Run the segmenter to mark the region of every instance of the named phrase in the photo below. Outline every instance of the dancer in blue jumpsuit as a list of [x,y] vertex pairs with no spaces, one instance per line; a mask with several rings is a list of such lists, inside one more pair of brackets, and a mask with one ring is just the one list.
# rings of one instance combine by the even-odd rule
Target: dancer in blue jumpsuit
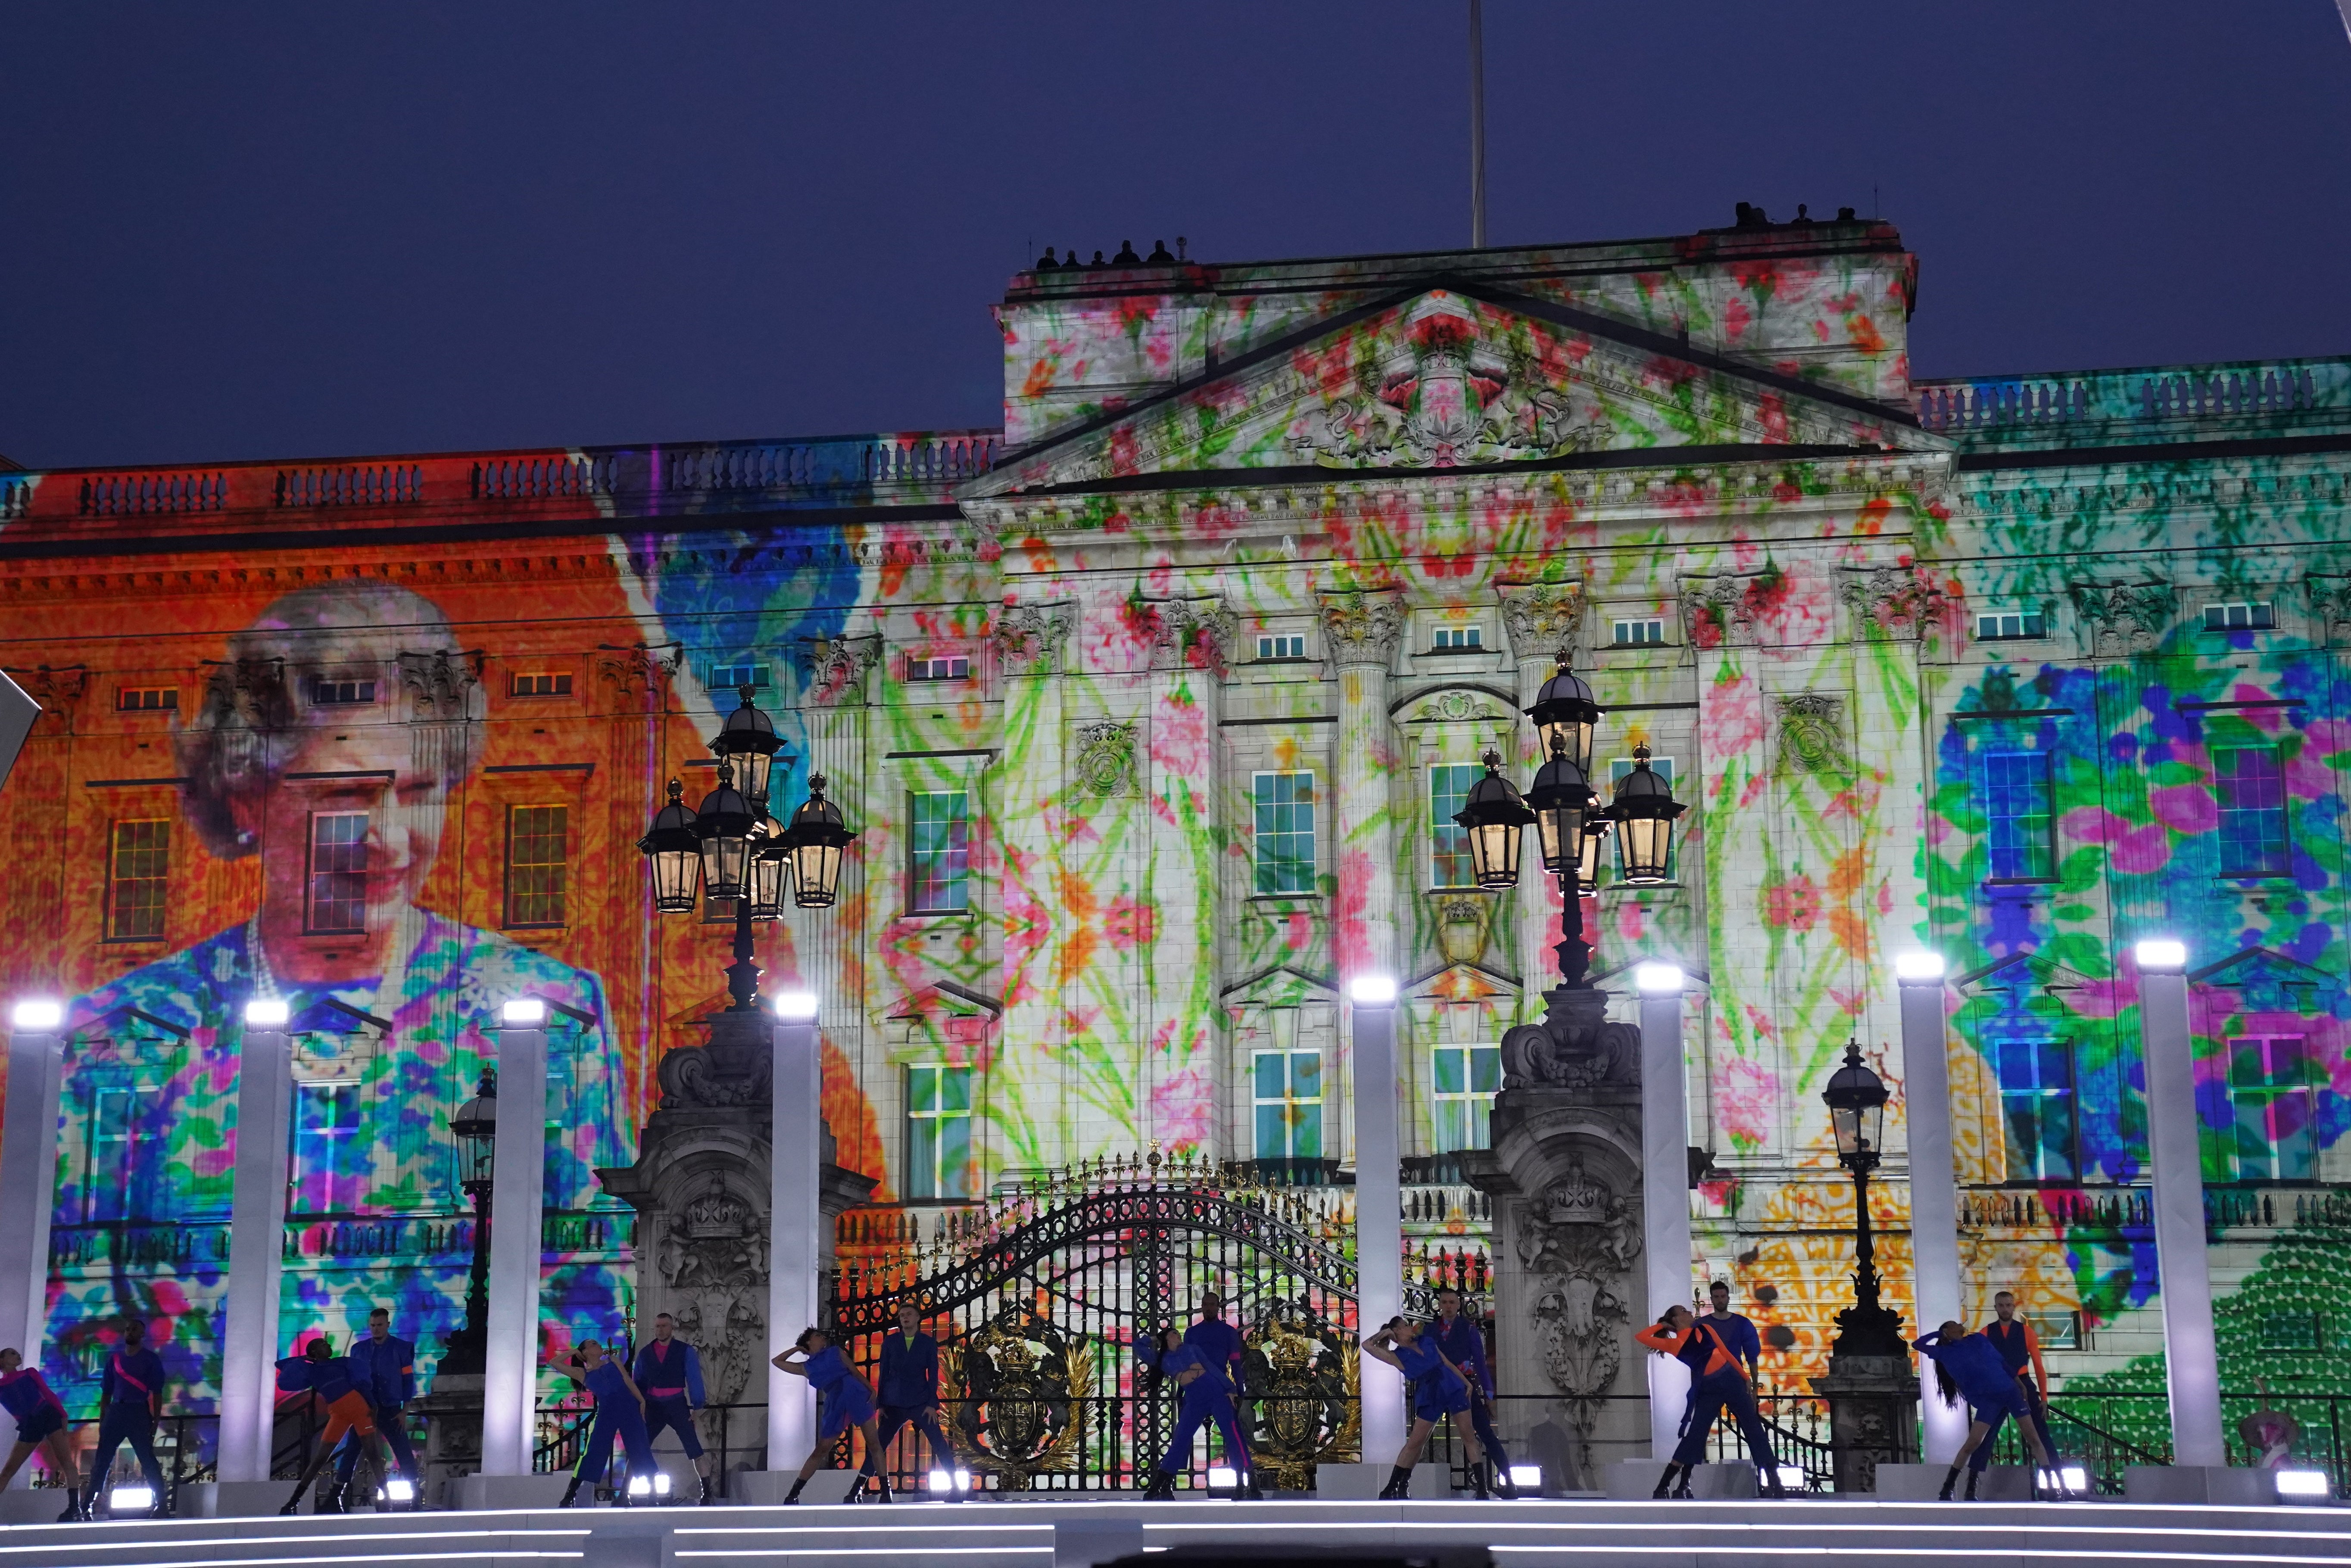
[[[1214,1356],[1221,1342],[1211,1334],[1207,1348],[1191,1342],[1189,1335],[1170,1327],[1158,1336],[1155,1346],[1148,1338],[1138,1346],[1145,1366],[1179,1388],[1178,1426],[1144,1495],[1151,1500],[1172,1500],[1175,1481],[1189,1466],[1192,1445],[1202,1426],[1212,1424],[1222,1438],[1227,1460],[1236,1470],[1238,1497],[1259,1498],[1248,1449],[1240,1438],[1231,1381],[1225,1373],[1228,1364]],[[1228,1328],[1220,1321],[1212,1327]]]
[[[1411,1472],[1437,1421],[1450,1416],[1457,1417],[1456,1431],[1470,1408],[1469,1385],[1460,1370],[1440,1351],[1426,1326],[1398,1316],[1361,1344],[1364,1353],[1404,1372],[1412,1401],[1414,1423],[1395,1460],[1390,1480],[1379,1495],[1383,1500],[1408,1500]],[[1476,1496],[1482,1500],[1489,1497],[1485,1470],[1485,1454],[1476,1436],[1463,1430]]]
[[[2039,1432],[2043,1449],[2054,1459],[2058,1451],[2046,1419],[2045,1397],[2049,1380],[2038,1341],[2031,1325],[2016,1317],[2016,1302],[2012,1293],[2002,1291],[1994,1295],[1995,1319],[1981,1331],[1998,1351],[2025,1396],[2031,1423]],[[1971,1475],[1980,1475],[1989,1467],[1993,1452],[1993,1440],[2006,1415],[1998,1413],[1991,1422],[1991,1434],[1973,1452],[1969,1466]]]
[[643,1397],[626,1368],[593,1339],[580,1342],[573,1360],[580,1370],[565,1372],[575,1384],[584,1387],[595,1399],[593,1420],[581,1447],[581,1456],[559,1507],[571,1507],[583,1482],[593,1488],[603,1481],[616,1438],[624,1449],[625,1465],[613,1488],[617,1506],[631,1506],[627,1479],[638,1475],[651,1477],[656,1469],[645,1425]]
[[1656,1324],[1638,1332],[1635,1337],[1646,1348],[1677,1358],[1692,1371],[1692,1388],[1679,1442],[1653,1494],[1657,1497],[1690,1498],[1690,1479],[1696,1466],[1706,1461],[1706,1446],[1718,1418],[1727,1411],[1734,1417],[1770,1496],[1786,1496],[1751,1388],[1737,1355],[1719,1331],[1695,1317],[1688,1307],[1676,1303]]
[[698,1436],[692,1413],[706,1402],[697,1350],[674,1337],[674,1318],[664,1312],[655,1316],[653,1336],[636,1354],[633,1377],[644,1398],[649,1445],[665,1428],[676,1432],[683,1452],[695,1463],[700,1484],[699,1502],[706,1505],[714,1501],[710,1460]]
[[825,1331],[812,1327],[803,1331],[792,1347],[771,1359],[778,1369],[808,1378],[823,1400],[818,1438],[804,1461],[785,1501],[796,1505],[802,1489],[844,1431],[853,1426],[862,1433],[865,1458],[859,1484],[847,1500],[856,1503],[863,1494],[865,1480],[871,1480],[879,1502],[891,1503],[892,1493],[882,1461],[877,1413],[870,1388]]
[[[1940,1489],[1938,1497],[1949,1501],[1963,1466],[1990,1435],[1999,1417],[2015,1417],[2034,1456],[2036,1498],[2041,1490],[2041,1476],[2053,1469],[2053,1462],[2032,1420],[2023,1389],[1991,1341],[1981,1334],[1968,1334],[1958,1322],[1946,1322],[1937,1330],[1913,1342],[1914,1347],[1935,1362],[1938,1388],[1947,1406],[1964,1397],[1970,1407],[1971,1428]],[[1975,1501],[1978,1476],[1970,1472],[1966,1500]],[[2061,1477],[2057,1482],[2059,1496],[2065,1495]]]
[[1443,1356],[1461,1371],[1469,1387],[1469,1418],[1487,1457],[1490,1481],[1497,1494],[1507,1500],[1517,1495],[1509,1473],[1509,1459],[1492,1422],[1490,1407],[1495,1385],[1487,1358],[1484,1334],[1479,1324],[1462,1314],[1463,1293],[1448,1287],[1437,1292],[1438,1318],[1426,1332]]

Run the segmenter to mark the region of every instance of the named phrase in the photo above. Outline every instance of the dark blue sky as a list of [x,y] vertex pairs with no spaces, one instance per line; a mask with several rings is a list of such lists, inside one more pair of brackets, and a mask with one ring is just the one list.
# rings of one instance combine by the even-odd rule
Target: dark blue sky
[[[1195,257],[1242,259],[1446,246],[1467,239],[1463,0],[1194,0],[1161,6],[1048,4],[274,5],[26,4],[11,12],[0,139],[9,202],[0,255],[0,451],[39,466],[831,432],[997,423],[999,363],[987,306],[1037,248],[1189,237]],[[1923,257],[1914,356],[1922,376],[2351,351],[2351,47],[2330,0],[1976,0],[1961,5],[1488,0],[1491,237],[1498,244],[1675,234],[1729,223],[1735,201],[1881,212]]]

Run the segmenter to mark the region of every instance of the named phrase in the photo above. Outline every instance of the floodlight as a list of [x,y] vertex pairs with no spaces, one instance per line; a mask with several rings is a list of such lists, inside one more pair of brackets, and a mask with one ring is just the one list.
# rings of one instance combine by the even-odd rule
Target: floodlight
[[779,992],[774,1000],[774,1009],[778,1018],[789,1022],[812,1022],[819,1016],[819,997],[811,991],[798,990]]
[[1661,962],[1644,962],[1635,966],[1635,980],[1636,987],[1644,995],[1656,996],[1678,995],[1684,990],[1685,979],[1684,971],[1676,965]]
[[1522,1489],[1540,1489],[1542,1484],[1542,1470],[1540,1465],[1515,1464],[1509,1467],[1509,1477],[1514,1488]]
[[544,1023],[547,1011],[545,1002],[538,998],[528,997],[510,1000],[503,1003],[501,1014],[504,1023],[510,1025],[535,1026]]
[[1230,1489],[1237,1488],[1238,1484],[1238,1473],[1234,1468],[1224,1466],[1212,1466],[1208,1471],[1208,1484],[1211,1489],[1222,1488]]
[[2300,1498],[2325,1498],[2332,1494],[2331,1481],[2325,1471],[2311,1469],[2280,1469],[2274,1473],[2276,1490],[2280,1496]]
[[934,1469],[928,1472],[925,1479],[927,1490],[935,1493],[944,1493],[952,1490],[954,1484],[952,1476],[946,1471]]
[[1809,1474],[1801,1467],[1782,1465],[1777,1468],[1777,1473],[1780,1483],[1783,1490],[1802,1490],[1809,1485]]
[[143,1480],[115,1486],[109,1493],[109,1511],[118,1514],[147,1511],[155,1506],[155,1497],[152,1489]]
[[256,998],[247,1001],[245,1007],[245,1023],[250,1027],[276,1029],[286,1025],[290,1016],[288,1003],[283,998]]
[[16,1002],[12,1013],[12,1024],[15,1030],[31,1033],[45,1033],[57,1029],[63,1023],[64,1010],[61,1002],[47,999],[30,999]]
[[1926,982],[1939,981],[1945,976],[1946,967],[1942,955],[1929,951],[1913,950],[1896,954],[1894,965],[1897,980],[1906,982]]
[[1397,992],[1396,983],[1393,977],[1377,974],[1358,975],[1350,982],[1349,992],[1352,1002],[1362,1006],[1389,1006],[1395,1002]]
[[2184,943],[2173,939],[2149,939],[2138,941],[2135,948],[2136,961],[2141,970],[2167,971],[2183,970],[2188,956]]

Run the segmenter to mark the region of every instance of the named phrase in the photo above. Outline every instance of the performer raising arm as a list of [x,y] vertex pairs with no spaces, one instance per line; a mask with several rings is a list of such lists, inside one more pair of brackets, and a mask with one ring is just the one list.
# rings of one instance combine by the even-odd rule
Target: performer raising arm
[[[823,1330],[812,1327],[803,1330],[792,1348],[776,1355],[771,1363],[781,1371],[808,1378],[822,1398],[822,1417],[818,1438],[799,1470],[785,1502],[796,1504],[804,1487],[841,1434],[852,1425],[862,1432],[864,1444],[863,1477],[872,1480],[879,1502],[889,1503],[893,1496],[882,1464],[877,1415],[870,1388]],[[863,1492],[862,1479],[848,1500],[855,1502]]]
[[[1379,1495],[1384,1500],[1408,1500],[1411,1473],[1437,1420],[1447,1416],[1466,1417],[1470,1407],[1468,1383],[1458,1368],[1442,1354],[1419,1324],[1398,1316],[1362,1343],[1364,1352],[1404,1372],[1413,1394],[1414,1424],[1395,1459],[1390,1480]],[[1460,1432],[1468,1453],[1475,1495],[1482,1500],[1490,1496],[1485,1477],[1485,1455],[1475,1434],[1457,1419],[1456,1430]]]

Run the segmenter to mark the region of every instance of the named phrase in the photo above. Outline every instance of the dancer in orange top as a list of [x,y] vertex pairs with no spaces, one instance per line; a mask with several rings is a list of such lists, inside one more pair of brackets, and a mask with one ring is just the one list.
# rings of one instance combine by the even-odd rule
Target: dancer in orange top
[[1752,1391],[1738,1356],[1717,1329],[1695,1318],[1689,1307],[1675,1304],[1655,1324],[1635,1333],[1635,1341],[1656,1353],[1673,1356],[1690,1367],[1693,1376],[1692,1396],[1678,1445],[1652,1496],[1690,1498],[1690,1474],[1706,1458],[1706,1445],[1718,1417],[1726,1410],[1734,1417],[1769,1494],[1778,1499],[1786,1496]]

